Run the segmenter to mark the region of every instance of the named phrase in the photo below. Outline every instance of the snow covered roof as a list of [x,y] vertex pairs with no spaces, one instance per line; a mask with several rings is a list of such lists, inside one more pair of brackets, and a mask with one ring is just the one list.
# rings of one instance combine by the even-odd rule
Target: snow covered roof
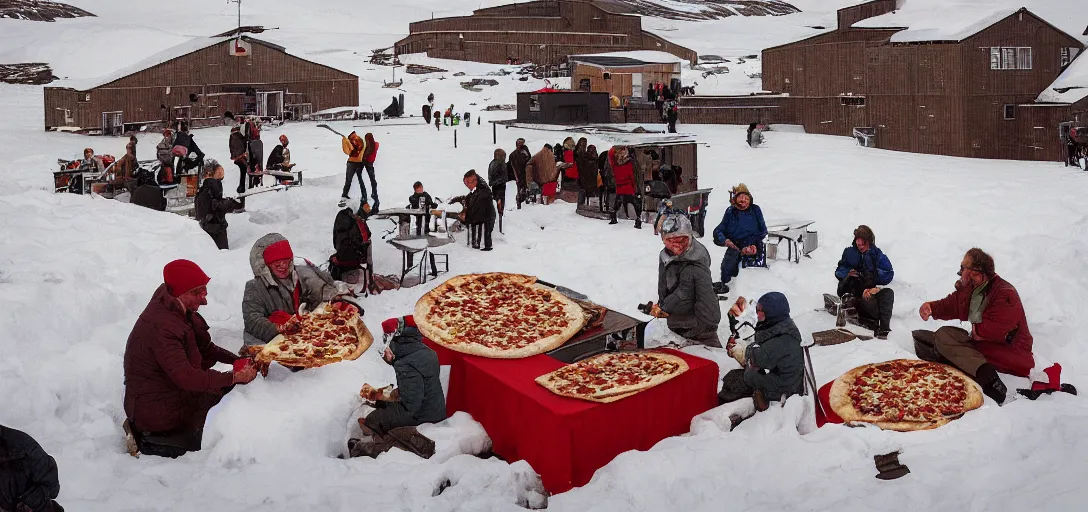
[[[69,88],[79,91],[85,91],[108,84],[130,75],[190,54],[225,42],[234,39],[233,35],[223,37],[203,37],[195,38],[164,50],[123,68],[114,71],[108,74],[95,78],[59,81],[52,84],[48,87]],[[256,43],[286,52],[286,49],[273,43],[247,36],[243,36],[244,40]]]
[[983,30],[1023,8],[1072,36],[1080,33],[1084,17],[1070,16],[1068,0],[906,0],[900,8],[890,13],[856,22],[852,26],[856,28],[905,28],[891,37],[891,42],[954,41],[961,41]]
[[1088,97],[1088,58],[1083,51],[1051,85],[1046,88],[1037,98],[1037,102],[1050,103],[1074,103]]
[[[637,51],[611,52],[592,54],[575,55],[569,56],[572,60],[594,64],[595,63],[603,63],[600,65],[623,66],[634,66],[646,64],[678,64],[686,61],[672,54],[665,52],[650,50],[639,50]],[[612,62],[608,64],[602,64],[607,62]]]

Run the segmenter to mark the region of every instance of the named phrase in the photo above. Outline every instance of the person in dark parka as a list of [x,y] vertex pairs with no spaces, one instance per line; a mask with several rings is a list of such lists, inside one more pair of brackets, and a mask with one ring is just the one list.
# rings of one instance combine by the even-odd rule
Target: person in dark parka
[[[463,181],[466,187],[470,190],[469,194],[450,199],[450,203],[462,203],[464,207],[463,212],[463,222],[470,227],[470,240],[473,248],[488,251],[492,250],[492,234],[496,218],[496,212],[492,200],[493,194],[485,181],[480,179],[474,170],[470,170],[464,176]],[[483,237],[483,247],[479,246]]]
[[0,425],[0,510],[15,512],[63,512],[63,508],[53,500],[59,496],[60,487],[57,464],[53,457],[47,454],[33,438],[21,431]]
[[707,249],[693,237],[693,231],[688,219],[682,215],[669,215],[662,223],[662,239],[665,246],[659,255],[658,284],[658,303],[651,308],[651,316],[667,318],[668,328],[686,339],[709,346],[721,348],[721,343],[716,330],[722,317],[718,299],[713,290],[710,268],[711,260]]
[[165,211],[167,203],[163,190],[156,184],[153,173],[149,171],[137,171],[136,176],[137,187],[131,192],[129,203],[158,211]]
[[736,346],[730,347],[730,352],[744,368],[728,372],[723,379],[723,386],[718,396],[720,404],[750,397],[754,399],[758,410],[766,410],[768,400],[781,400],[803,392],[804,360],[801,335],[796,325],[789,315],[790,311],[787,298],[781,292],[771,292],[762,296],[757,302],[757,322],[754,342],[746,347]]
[[852,245],[844,250],[835,272],[835,276],[839,281],[837,296],[845,297],[844,302],[855,304],[861,323],[873,329],[878,338],[886,339],[890,330],[890,322],[894,300],[894,291],[886,286],[892,281],[894,274],[892,265],[887,257],[875,244],[875,235],[867,225],[861,225],[853,232],[854,240]]
[[434,442],[418,432],[415,427],[425,423],[436,423],[446,419],[446,406],[440,379],[440,367],[437,354],[422,342],[422,336],[416,327],[413,316],[388,319],[381,324],[388,344],[383,353],[383,359],[394,368],[396,375],[396,388],[388,394],[364,385],[363,398],[375,404],[375,410],[359,420],[359,424],[364,434],[371,436],[370,442],[361,443],[359,439],[350,439],[348,445],[352,456],[368,455],[374,456],[394,446],[398,446],[428,459],[434,452]]
[[236,192],[240,194],[244,192],[247,188],[248,160],[248,154],[245,137],[242,133],[239,126],[233,126],[231,130],[228,143],[231,160],[239,168],[239,183]]
[[227,234],[228,223],[225,215],[243,206],[232,198],[224,198],[222,181],[225,171],[214,158],[205,161],[204,180],[194,200],[195,215],[202,229],[211,236],[218,249],[223,250],[229,249]]
[[497,148],[494,152],[494,156],[488,167],[488,185],[492,192],[493,200],[495,201],[498,214],[501,217],[504,211],[506,192],[506,185],[508,181],[509,173],[508,165],[506,161],[506,154],[503,149]]
[[731,206],[726,210],[721,222],[713,232],[715,245],[727,247],[721,266],[721,281],[715,284],[715,291],[719,294],[729,293],[728,283],[739,274],[740,267],[766,267],[764,239],[768,231],[761,209],[756,205],[747,187],[743,183],[736,186],[732,191]]
[[512,170],[517,187],[517,193],[516,200],[518,209],[522,209],[521,208],[526,196],[528,184],[526,173],[527,166],[533,155],[527,146],[523,138],[520,138],[515,141],[516,146],[515,150],[509,155],[509,163]]
[[163,268],[164,284],[160,285],[134,326],[127,342],[124,354],[124,409],[127,417],[126,428],[131,427],[134,443],[141,453],[172,457],[199,450],[205,420],[208,413],[235,385],[250,383],[256,376],[257,370],[252,364],[236,365],[233,373],[213,370],[215,363],[234,364],[239,357],[212,342],[208,324],[196,310],[207,303],[207,283],[211,280],[196,263],[188,260],[174,260]]

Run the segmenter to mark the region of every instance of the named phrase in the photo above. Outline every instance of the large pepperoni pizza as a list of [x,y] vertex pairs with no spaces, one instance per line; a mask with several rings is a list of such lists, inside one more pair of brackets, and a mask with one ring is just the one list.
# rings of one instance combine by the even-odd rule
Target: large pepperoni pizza
[[268,363],[275,361],[285,366],[300,368],[313,368],[345,360],[355,360],[373,344],[373,337],[359,316],[357,307],[342,302],[334,304],[325,303],[318,306],[314,311],[292,320],[290,333],[279,335],[261,347],[254,357],[259,362]]
[[582,329],[587,319],[582,307],[552,288],[537,284],[535,276],[501,273],[463,275],[453,277],[420,298],[415,307],[414,316],[418,329],[431,340],[454,351],[491,358],[522,358],[543,353],[561,346]]
[[903,431],[927,430],[939,427],[983,405],[983,394],[973,380],[958,370],[946,365],[925,361],[901,359],[857,367],[840,376],[832,385],[829,397],[831,408],[847,423],[869,423],[886,430]]
[[615,352],[598,355],[563,367],[555,371],[537,378],[536,382],[558,395],[592,401],[607,403],[621,399],[662,383],[682,373],[689,368],[685,360],[677,356],[655,352]]

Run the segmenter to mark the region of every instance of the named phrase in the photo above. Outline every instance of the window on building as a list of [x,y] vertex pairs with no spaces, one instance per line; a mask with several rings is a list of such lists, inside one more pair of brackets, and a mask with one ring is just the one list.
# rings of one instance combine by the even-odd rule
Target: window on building
[[1031,70],[1033,65],[1032,48],[1028,47],[990,47],[990,67],[994,70]]
[[844,96],[840,97],[841,105],[848,106],[865,106],[865,97],[861,96]]
[[1073,47],[1061,47],[1060,63],[1060,67],[1064,68],[1066,66],[1073,61],[1079,52],[1079,48]]
[[1006,104],[1003,109],[1004,113],[1004,120],[1011,120],[1015,119],[1015,105],[1010,104]]

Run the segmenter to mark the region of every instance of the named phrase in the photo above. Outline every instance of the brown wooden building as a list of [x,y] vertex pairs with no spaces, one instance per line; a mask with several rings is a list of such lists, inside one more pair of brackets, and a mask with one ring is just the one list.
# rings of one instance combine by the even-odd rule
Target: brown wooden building
[[612,12],[590,0],[539,0],[477,10],[470,16],[440,18],[410,23],[410,35],[395,44],[396,54],[426,53],[429,57],[503,64],[514,58],[526,63],[553,65],[566,63],[569,55],[638,50],[656,50],[670,53],[694,64],[697,60],[697,53],[643,30],[640,16]]
[[681,64],[679,59],[671,54],[653,51],[610,53],[590,55],[578,55],[569,57],[569,67],[571,74],[571,88],[575,90],[588,90],[594,92],[606,92],[618,98],[645,97],[646,88],[655,83],[670,84],[672,79],[679,79],[681,75]]
[[896,36],[909,27],[886,27],[854,28],[856,22],[895,11],[895,0],[877,0],[839,10],[837,30],[763,51],[763,87],[771,92],[788,94],[794,121],[811,133],[850,135],[855,127],[875,127],[877,148],[956,156],[1033,160],[1062,160],[1063,153],[1058,134],[1058,123],[1071,115],[1070,105],[1037,103],[1036,98],[1060,75],[1084,45],[1077,39],[1023,8],[979,21],[961,33],[928,38]]
[[194,126],[220,123],[224,112],[276,117],[305,118],[312,112],[334,107],[357,105],[359,100],[358,76],[288,54],[282,46],[247,36],[240,37],[247,56],[235,56],[237,38],[225,36],[196,39],[169,49],[127,68],[95,80],[60,82],[44,89],[45,129],[66,128],[114,135],[146,125],[157,125],[179,119],[190,120]]

